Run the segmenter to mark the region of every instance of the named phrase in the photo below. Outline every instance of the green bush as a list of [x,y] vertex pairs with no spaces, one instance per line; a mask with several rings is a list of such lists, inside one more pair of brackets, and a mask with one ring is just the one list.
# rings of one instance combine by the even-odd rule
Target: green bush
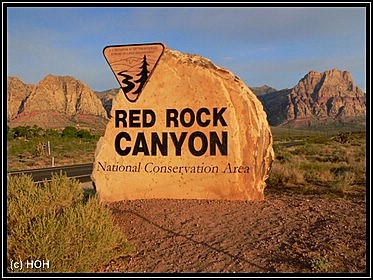
[[53,129],[46,129],[45,134],[44,132],[44,137],[55,138],[59,137],[60,135],[60,134],[57,130]]
[[88,139],[92,138],[92,137],[91,133],[87,130],[83,129],[79,130],[77,132],[77,137],[79,138],[83,138]]
[[39,137],[44,134],[44,130],[42,128],[35,125],[31,127],[29,126],[20,126],[13,128],[9,128],[8,131],[8,139],[12,139],[11,138],[12,135],[14,139],[17,138],[21,138],[30,139],[34,137]]
[[30,128],[29,126],[18,126],[13,129],[13,132],[14,138],[25,138],[27,139],[31,137]]
[[128,243],[120,229],[116,227],[110,212],[105,206],[99,203],[97,197],[93,196],[89,198],[83,196],[83,191],[78,181],[69,179],[64,175],[54,175],[50,182],[45,181],[42,185],[35,184],[30,175],[8,176],[8,210],[7,214],[8,256],[8,261],[29,260],[40,260],[49,261],[49,267],[45,266],[39,269],[35,269],[24,267],[21,272],[90,272],[118,257],[127,255],[133,252],[132,245]]
[[64,128],[62,132],[62,137],[66,137],[71,138],[77,137],[78,130],[74,127],[70,126],[68,126]]

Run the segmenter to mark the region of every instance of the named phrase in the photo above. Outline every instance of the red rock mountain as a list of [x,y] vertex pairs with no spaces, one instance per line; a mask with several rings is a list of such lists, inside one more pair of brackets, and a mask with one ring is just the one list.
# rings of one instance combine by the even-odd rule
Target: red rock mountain
[[342,71],[334,69],[320,73],[315,71],[311,71],[302,78],[294,88],[275,92],[263,95],[259,97],[263,104],[267,113],[269,123],[273,126],[296,127],[319,125],[325,122],[345,123],[358,120],[364,122],[366,113],[366,97],[362,90],[354,84],[351,74],[347,71]]
[[[344,124],[349,123],[365,126],[366,112],[366,97],[360,88],[355,85],[349,72],[334,69],[320,73],[312,70],[304,76],[294,88],[279,91],[267,86],[250,88],[256,94],[263,104],[270,125],[288,127],[309,127],[315,125],[330,123]],[[91,128],[97,126],[104,128],[108,120],[107,116],[110,112],[112,99],[120,89],[115,89],[103,92],[94,92],[88,86],[72,77],[48,75],[36,85],[26,84],[18,77],[8,77],[8,108],[7,117],[9,126],[28,125],[36,125],[46,128],[60,128],[70,125],[79,125]]]
[[29,125],[37,125],[44,128],[62,128],[69,125],[77,125],[91,127],[104,127],[107,121],[107,114],[100,100],[94,92],[87,85],[72,77],[68,76],[60,76],[48,75],[36,85],[26,85],[18,78],[12,77],[8,77],[8,122],[10,126]]

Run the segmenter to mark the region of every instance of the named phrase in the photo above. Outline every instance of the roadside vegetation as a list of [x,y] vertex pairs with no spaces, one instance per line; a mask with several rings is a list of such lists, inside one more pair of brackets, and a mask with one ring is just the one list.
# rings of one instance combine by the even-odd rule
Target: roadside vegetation
[[279,130],[273,130],[274,144],[274,149],[276,158],[271,169],[270,175],[267,181],[266,193],[284,193],[291,194],[316,195],[332,197],[359,197],[365,199],[366,191],[366,132],[327,132]]
[[[51,181],[45,181],[40,184],[34,183],[30,175],[8,176],[7,181],[7,272],[91,272],[117,258],[128,256],[135,252],[134,248],[126,239],[119,227],[114,222],[111,212],[105,205],[100,203],[95,193],[88,189],[83,189],[79,181],[61,174],[53,176]],[[35,126],[22,126],[13,128],[7,127],[7,155],[8,171],[47,167],[51,166],[51,157],[54,156],[56,165],[62,165],[93,162],[95,148],[100,135],[93,135],[87,130],[68,127],[62,130],[45,129]],[[16,269],[11,263],[23,261],[22,269]],[[24,265],[32,261],[38,261],[39,268]],[[50,155],[48,149],[48,140],[50,144]]]
[[[93,133],[86,129],[80,129],[70,126],[66,127],[62,130],[49,129],[45,129],[35,126],[22,126],[11,128],[7,126],[7,167],[8,171],[13,171],[40,168],[51,167],[53,157],[54,166],[58,166],[93,162],[94,158],[94,153],[97,142],[100,136]],[[48,151],[48,140],[50,147]]]
[[[37,185],[33,182],[31,177],[23,175],[8,178],[7,187],[7,262],[22,260],[40,260],[49,261],[49,266],[38,270],[27,268],[21,272],[87,272],[94,271],[113,260],[131,255],[136,251],[114,222],[110,209],[99,203],[94,193],[83,190],[79,182],[62,175],[54,175],[52,181]],[[275,156],[265,190],[265,195],[315,195],[328,198],[341,198],[366,200],[366,131],[355,132],[291,130],[272,128]],[[68,127],[59,131],[49,129],[45,130],[35,126],[25,127],[7,128],[7,150],[8,170],[16,170],[49,167],[51,156],[55,156],[55,165],[62,165],[93,162],[96,145],[100,135],[93,135],[87,130]],[[314,272],[328,272],[332,263],[328,256],[317,255],[310,262],[310,266]],[[48,154],[46,144],[49,140],[51,144],[51,155]],[[9,262],[7,268],[10,272]]]
[[[7,188],[7,257],[8,263],[7,268],[8,272],[91,272],[117,258],[127,256],[134,253],[134,247],[127,241],[119,227],[115,224],[110,211],[104,205],[100,204],[96,196],[88,193],[84,193],[78,181],[68,178],[64,175],[54,175],[51,181],[38,185],[34,183],[31,176],[27,175],[20,176],[9,176]],[[23,262],[23,266],[17,265],[17,267],[11,266],[15,262]],[[35,262],[36,266],[26,265],[27,262]]]
[[[366,131],[356,131],[352,132],[331,130],[325,131],[272,128],[274,143],[275,157],[267,183],[266,193],[313,194],[339,197],[354,196],[365,197],[366,189]],[[92,134],[90,131],[73,127],[68,127],[59,131],[51,129],[45,130],[36,126],[31,127],[23,127],[7,128],[7,155],[8,171],[12,171],[37,168],[50,167],[53,156],[55,166],[93,162],[97,141],[101,135]],[[50,144],[50,156],[47,150],[48,140]]]

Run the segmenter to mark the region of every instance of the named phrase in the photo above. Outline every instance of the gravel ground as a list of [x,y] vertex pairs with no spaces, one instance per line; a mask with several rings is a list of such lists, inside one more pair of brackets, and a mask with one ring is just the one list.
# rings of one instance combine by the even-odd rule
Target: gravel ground
[[199,273],[215,272],[240,273],[276,273],[281,272],[302,273],[307,272],[366,273],[366,204],[364,199],[322,198],[316,196],[288,195],[268,195],[264,201],[189,200],[155,199],[114,202],[107,205],[112,211],[115,220],[129,241],[135,245],[137,252],[132,256],[112,261],[109,265],[99,268],[97,272],[170,273],[188,272]]

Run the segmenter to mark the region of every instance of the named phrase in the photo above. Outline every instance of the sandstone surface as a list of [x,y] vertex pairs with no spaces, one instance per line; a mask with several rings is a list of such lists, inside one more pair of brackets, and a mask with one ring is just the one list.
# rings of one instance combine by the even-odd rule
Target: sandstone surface
[[[151,77],[137,101],[130,103],[120,90],[113,100],[110,119],[104,135],[97,144],[92,178],[101,201],[110,201],[159,198],[196,199],[264,200],[264,190],[273,158],[272,137],[266,114],[261,103],[248,87],[236,76],[229,71],[215,65],[209,60],[200,56],[181,53],[174,50],[166,49]],[[166,117],[178,115],[177,123]],[[160,148],[159,142],[166,144]],[[127,149],[129,153],[124,155]]]

